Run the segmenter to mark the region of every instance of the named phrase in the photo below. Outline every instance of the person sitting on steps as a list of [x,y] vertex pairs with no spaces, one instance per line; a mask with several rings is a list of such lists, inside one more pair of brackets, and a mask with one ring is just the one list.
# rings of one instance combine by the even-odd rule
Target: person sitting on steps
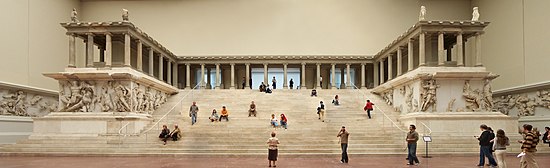
[[255,118],[257,113],[256,108],[256,106],[253,100],[250,105],[250,107],[248,111],[249,112],[248,117],[251,117],[253,115]]
[[265,93],[271,94],[272,92],[272,87],[268,85],[266,88]]
[[313,96],[317,97],[317,93],[316,89],[314,89],[311,91],[311,95],[313,98]]
[[264,82],[262,82],[259,87],[260,92],[265,92],[266,88],[266,84],[265,86]]
[[210,122],[218,121],[219,119],[219,117],[217,113],[216,109],[213,109],[211,116],[208,118],[212,121]]
[[338,95],[336,95],[333,100],[332,103],[336,106],[340,105],[339,104],[339,99]]
[[227,119],[225,120],[228,121],[229,112],[228,111],[226,108],[226,106],[222,106],[221,114],[219,120],[220,121],[222,121],[223,118]]
[[288,119],[287,118],[285,115],[286,114],[281,114],[280,117],[281,117],[280,122],[282,127],[286,130],[287,128]]
[[273,128],[277,128],[279,125],[277,118],[276,119],[275,114],[272,114],[271,117],[271,125]]
[[177,124],[175,124],[174,127],[175,127],[173,131],[170,133],[170,137],[171,137],[173,141],[176,141],[181,138],[181,132]]
[[170,131],[167,127],[166,125],[161,126],[163,127],[163,128],[159,136],[159,137],[164,143],[165,146],[167,142],[167,140],[169,137]]

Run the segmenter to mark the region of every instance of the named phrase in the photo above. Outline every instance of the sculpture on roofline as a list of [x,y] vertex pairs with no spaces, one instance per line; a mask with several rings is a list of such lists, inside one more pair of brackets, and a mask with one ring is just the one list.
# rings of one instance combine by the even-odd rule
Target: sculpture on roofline
[[480,13],[479,15],[478,7],[473,7],[472,20],[470,21],[478,21],[479,19]]
[[122,9],[123,13],[122,12],[122,17],[123,21],[127,21],[125,22],[129,21],[129,17],[128,10],[126,9]]
[[77,15],[78,15],[78,14],[75,8],[73,8],[71,14],[71,22],[79,22]]
[[425,20],[426,10],[425,6],[421,6],[421,8],[419,16],[419,21],[424,21]]

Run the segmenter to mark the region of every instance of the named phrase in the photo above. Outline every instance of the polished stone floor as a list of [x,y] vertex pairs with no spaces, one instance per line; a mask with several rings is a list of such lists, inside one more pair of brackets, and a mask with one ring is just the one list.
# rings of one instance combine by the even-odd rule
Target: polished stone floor
[[[227,167],[244,168],[268,167],[267,158],[255,156],[251,157],[243,156],[224,157],[220,156],[210,157],[171,156],[165,157],[154,156],[148,157],[57,157],[53,156],[43,157],[11,156],[2,156],[0,159],[0,167],[3,168],[102,168],[193,168],[223,168]],[[300,157],[280,156],[276,167],[291,168],[313,167],[316,168],[347,168],[356,167],[361,168],[365,167],[374,168],[398,168],[415,167],[426,168],[430,167],[435,168],[475,168],[479,158],[475,156],[436,156],[432,158],[419,158],[421,163],[419,166],[407,166],[404,156],[350,156],[350,164],[341,164],[338,157],[332,157],[328,156],[322,157]],[[550,167],[550,155],[545,155],[541,154],[536,157],[540,168]],[[506,159],[509,168],[515,168],[519,167],[519,158],[510,155]]]

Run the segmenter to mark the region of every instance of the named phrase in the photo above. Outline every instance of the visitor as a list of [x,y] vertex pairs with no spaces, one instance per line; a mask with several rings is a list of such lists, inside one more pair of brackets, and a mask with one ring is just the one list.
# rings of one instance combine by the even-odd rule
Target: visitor
[[549,144],[549,148],[550,146],[550,127],[545,127],[545,134],[544,132],[542,139],[544,144],[545,143]]
[[332,104],[334,104],[336,106],[340,105],[339,104],[339,96],[337,95],[336,94],[332,102]]
[[316,89],[314,89],[311,91],[311,95],[313,98],[313,96],[317,97],[317,93]]
[[276,89],[276,84],[277,82],[275,76],[273,76],[272,83],[273,90],[274,89]]
[[524,124],[523,127],[524,140],[520,140],[517,142],[522,143],[521,147],[522,151],[517,157],[521,157],[520,164],[520,168],[538,168],[538,165],[536,161],[534,156],[536,152],[537,151],[536,146],[537,145],[539,140],[538,133],[532,131],[533,128],[532,125],[526,124]]
[[337,137],[340,137],[340,141],[342,152],[342,157],[340,162],[343,163],[348,163],[349,161],[349,159],[347,153],[348,141],[349,133],[345,128],[345,126],[342,126],[341,129],[338,134]]
[[324,101],[320,101],[320,103],[318,109],[319,119],[323,121],[321,122],[324,122],[325,116],[325,106],[323,102]]
[[252,78],[250,78],[249,81],[249,86],[251,90],[252,88]]
[[192,124],[193,126],[196,122],[197,116],[197,114],[199,110],[198,105],[197,107],[196,102],[192,102],[192,106],[190,107],[189,116],[190,118],[191,116]]
[[481,136],[476,136],[479,141],[480,149],[480,158],[479,163],[477,166],[483,167],[485,164],[485,157],[487,157],[489,161],[490,166],[496,167],[497,165],[496,161],[494,159],[491,151],[492,149],[491,143],[490,141],[495,137],[491,137],[491,134],[489,130],[488,129],[487,125],[483,124],[481,126],[480,124],[480,129],[482,132]]
[[222,120],[224,117],[228,123],[228,118],[229,114],[228,109],[227,111],[226,106],[222,106],[221,114],[219,120],[219,121],[223,121]]
[[496,159],[498,163],[498,167],[501,168],[506,168],[507,166],[505,161],[506,155],[506,146],[510,146],[509,139],[505,134],[504,130],[500,129],[496,131],[498,132],[497,133],[495,139],[493,140],[494,146],[493,144],[493,149],[495,152]]
[[284,115],[286,114],[281,114],[280,117],[281,117],[280,120],[281,126],[286,130],[287,130],[287,126],[288,120],[286,116]]
[[289,82],[289,85],[290,89],[293,89],[294,83],[293,79],[291,78]]
[[268,155],[269,167],[271,167],[272,166],[271,163],[273,162],[273,167],[276,167],[276,163],[275,162],[277,161],[278,149],[278,144],[280,144],[278,140],[279,139],[275,137],[276,135],[277,134],[273,131],[271,134],[271,139],[270,137],[267,141],[268,147]]
[[364,107],[364,111],[366,111],[368,115],[368,118],[371,119],[371,113],[370,113],[373,109],[373,105],[375,105],[371,102],[369,101],[371,100],[367,100],[367,102],[365,106]]
[[167,127],[166,125],[161,126],[163,127],[163,128],[159,136],[159,137],[164,143],[165,146],[167,142],[167,140],[169,137],[170,131]]
[[277,128],[279,125],[278,126],[279,123],[276,117],[275,118],[275,114],[272,114],[271,117],[270,123],[273,128]]
[[272,93],[272,89],[271,86],[268,85],[265,90],[265,93],[271,94]]
[[250,107],[248,111],[249,112],[248,117],[251,117],[253,115],[255,118],[257,114],[256,107],[256,106],[253,100],[250,105]]
[[409,127],[409,132],[408,132],[406,137],[408,152],[408,157],[409,163],[408,161],[407,165],[414,165],[414,164],[418,165],[419,163],[419,161],[416,155],[417,143],[417,142],[419,139],[419,134],[415,131],[416,129],[415,125],[412,125],[412,123]]
[[322,89],[322,84],[323,80],[322,76],[319,77],[320,86]]
[[173,141],[176,141],[181,138],[181,132],[177,124],[175,124],[174,127],[175,127],[173,131],[170,133],[170,137],[171,137]]
[[260,92],[264,92],[266,90],[266,86],[265,86],[264,82],[262,82],[259,87]]
[[244,77],[243,76],[242,83],[242,89],[245,89],[246,82],[246,78]]
[[210,117],[209,118],[211,122],[218,121],[219,119],[219,117],[217,113],[216,109],[213,109],[213,110]]

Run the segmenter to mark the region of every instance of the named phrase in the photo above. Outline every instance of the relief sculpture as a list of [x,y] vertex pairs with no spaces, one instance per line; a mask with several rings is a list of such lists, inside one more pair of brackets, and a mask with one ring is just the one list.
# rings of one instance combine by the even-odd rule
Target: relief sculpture
[[550,109],[550,90],[540,90],[535,92],[534,96],[530,97],[526,94],[512,95],[501,96],[496,99],[493,107],[493,111],[497,111],[507,115],[509,114],[510,110],[515,108],[518,110],[517,116],[534,116],[535,114],[536,107]]
[[21,116],[38,117],[43,116],[50,112],[55,110],[57,108],[56,106],[55,99],[52,97],[43,98],[45,97],[35,94],[31,94],[21,90],[16,91],[6,90],[2,90],[0,93],[1,97],[0,104],[0,115]]
[[431,79],[426,81],[425,81],[422,83],[423,93],[421,93],[421,97],[423,100],[421,106],[421,111],[428,111],[426,110],[430,107],[432,107],[432,111],[435,111],[436,105],[435,107],[436,101],[436,89],[440,87],[441,86],[437,85],[435,79]]

